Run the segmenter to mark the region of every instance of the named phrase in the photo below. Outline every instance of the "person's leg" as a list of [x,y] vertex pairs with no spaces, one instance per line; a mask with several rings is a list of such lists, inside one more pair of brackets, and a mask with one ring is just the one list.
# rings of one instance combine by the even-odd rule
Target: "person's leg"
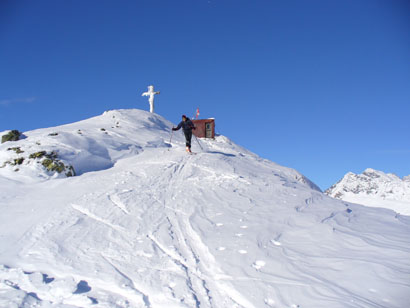
[[188,133],[188,141],[189,145],[188,146],[190,150],[191,148],[191,143],[192,135],[192,131]]
[[191,147],[192,131],[190,132],[185,132],[186,143],[187,151],[191,152],[190,151]]

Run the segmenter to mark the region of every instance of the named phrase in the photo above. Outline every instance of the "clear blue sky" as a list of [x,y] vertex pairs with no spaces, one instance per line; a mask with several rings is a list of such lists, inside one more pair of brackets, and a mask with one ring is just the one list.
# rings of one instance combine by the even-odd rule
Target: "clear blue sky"
[[140,97],[150,83],[162,92],[156,99],[156,112],[177,124],[182,113],[193,116],[198,106],[202,117],[215,117],[218,132],[258,154],[282,165],[297,169],[325,190],[349,171],[358,173],[369,167],[402,176],[410,174],[410,1],[390,0],[293,0],[136,0],[132,1],[78,0],[26,1],[0,0],[0,130],[15,129],[22,131],[65,124],[97,115],[108,109],[129,108],[149,109],[147,97]]

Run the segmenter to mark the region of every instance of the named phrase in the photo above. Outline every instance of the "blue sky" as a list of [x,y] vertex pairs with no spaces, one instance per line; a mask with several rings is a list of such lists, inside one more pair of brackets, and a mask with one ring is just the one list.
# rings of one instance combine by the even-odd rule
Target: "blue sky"
[[248,0],[209,0],[60,1],[24,1],[2,0],[0,4],[0,131],[15,129],[22,131],[70,123],[100,114],[108,109],[135,108],[149,110],[147,97],[140,97],[150,83],[162,92],[156,99],[156,112],[177,124],[182,113],[193,116],[198,106],[202,117],[215,117],[218,132],[267,159],[297,169],[325,190],[349,171],[358,173],[369,167],[402,176],[410,174],[410,2],[397,0],[309,0],[304,1]]

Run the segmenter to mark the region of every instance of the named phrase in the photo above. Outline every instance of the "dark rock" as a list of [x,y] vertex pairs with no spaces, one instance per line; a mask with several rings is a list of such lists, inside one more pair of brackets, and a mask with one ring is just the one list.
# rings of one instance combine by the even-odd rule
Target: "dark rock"
[[20,157],[22,158],[18,158],[14,159],[13,164],[14,165],[20,165],[24,162],[24,158]]
[[17,141],[19,140],[21,135],[23,135],[17,130],[11,130],[10,132],[5,135],[2,136],[1,144],[2,143],[9,141]]
[[16,152],[17,154],[24,153],[24,151],[22,151],[20,147],[11,147],[13,148],[9,148],[6,150],[10,151],[12,150]]
[[41,158],[45,156],[46,156],[46,151],[38,151],[40,152],[36,152],[29,155],[29,158],[32,159]]

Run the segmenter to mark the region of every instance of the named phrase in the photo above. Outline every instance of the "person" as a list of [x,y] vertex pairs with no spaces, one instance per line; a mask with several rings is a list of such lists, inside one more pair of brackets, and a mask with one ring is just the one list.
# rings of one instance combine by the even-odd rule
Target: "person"
[[186,151],[190,153],[192,153],[191,150],[191,146],[192,132],[193,128],[194,130],[196,129],[193,123],[186,115],[182,115],[182,120],[178,125],[177,127],[173,127],[172,130],[175,131],[179,130],[182,127],[185,137],[186,141]]

